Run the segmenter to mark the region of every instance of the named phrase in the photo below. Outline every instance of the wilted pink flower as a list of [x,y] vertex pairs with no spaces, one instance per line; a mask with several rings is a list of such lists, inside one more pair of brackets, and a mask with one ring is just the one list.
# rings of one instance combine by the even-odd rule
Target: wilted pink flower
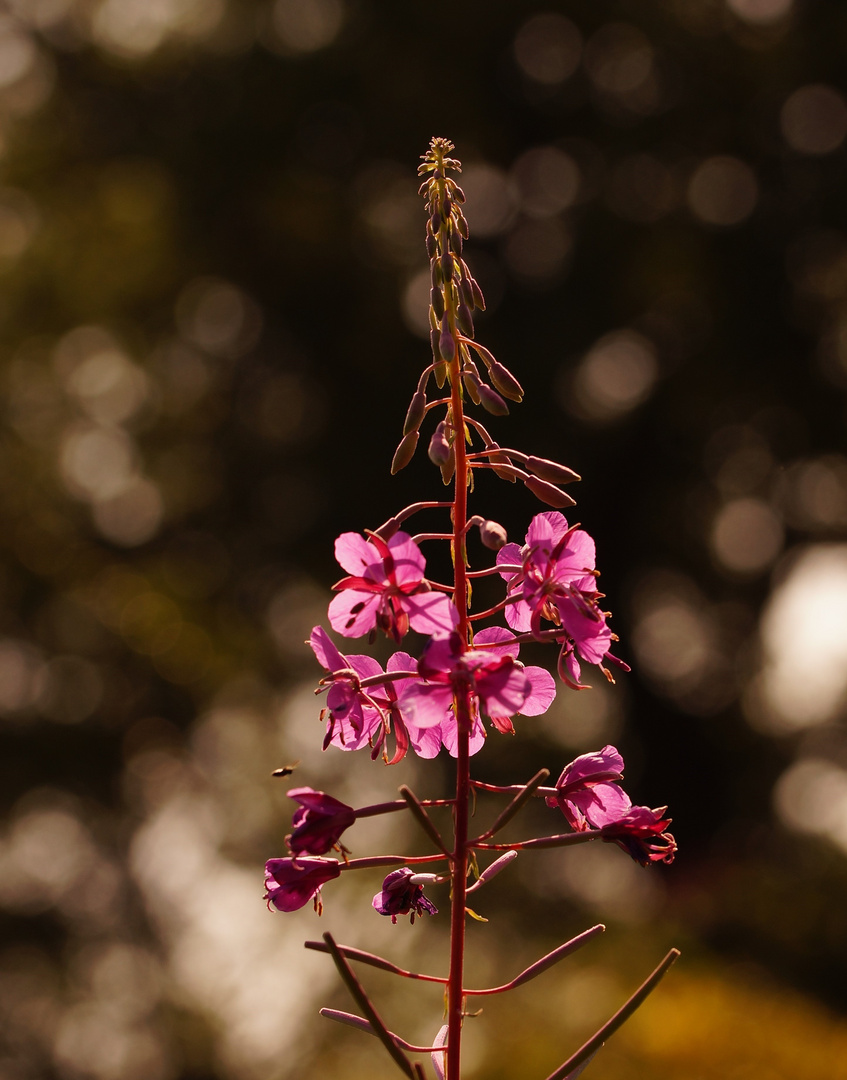
[[317,856],[326,854],[336,846],[342,833],[355,822],[356,815],[352,808],[321,791],[317,791],[309,787],[288,790],[288,796],[300,804],[292,820],[293,831],[284,840],[294,856],[308,855]]
[[378,913],[387,916],[391,916],[392,922],[396,924],[398,915],[410,914],[412,925],[416,915],[428,914],[432,915],[437,914],[437,908],[423,894],[423,884],[413,883],[409,880],[415,876],[414,871],[406,866],[388,874],[384,880],[381,891],[374,896],[372,903]]
[[433,591],[424,576],[426,562],[420,550],[408,534],[398,530],[387,542],[372,533],[367,539],[354,532],[343,533],[335,542],[335,552],[338,562],[349,575],[334,586],[340,592],[329,605],[329,620],[334,629],[345,636],[358,637],[377,627],[398,642],[410,628],[428,635],[449,633],[458,623],[458,612],[446,595]]
[[668,864],[673,862],[678,847],[673,836],[665,830],[672,819],[665,817],[667,807],[653,809],[643,806],[633,806],[622,818],[603,827],[601,838],[607,842],[615,842],[634,859],[644,867],[658,861]]
[[320,910],[320,887],[328,881],[339,876],[340,866],[337,860],[311,857],[269,859],[265,865],[265,896],[269,909],[272,904],[277,910],[288,912],[302,908],[309,900],[314,898],[315,910]]
[[581,755],[566,766],[556,783],[556,795],[546,797],[547,806],[560,808],[573,830],[582,831],[592,828],[600,828],[621,819],[631,809],[631,801],[618,783],[623,777],[624,761],[614,746],[607,745],[601,751]]

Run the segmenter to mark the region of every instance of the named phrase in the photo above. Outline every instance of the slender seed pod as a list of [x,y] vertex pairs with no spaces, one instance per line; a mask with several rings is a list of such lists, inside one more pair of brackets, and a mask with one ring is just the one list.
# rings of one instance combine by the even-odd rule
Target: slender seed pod
[[490,414],[497,416],[504,416],[509,414],[509,409],[502,397],[484,383],[480,383],[479,391],[482,405]]
[[563,509],[576,505],[575,500],[552,484],[535,476],[529,476],[524,481],[525,486],[543,502],[557,509]]
[[520,384],[507,368],[498,361],[494,360],[489,366],[489,372],[492,382],[504,397],[518,402],[522,400],[524,391]]
[[424,391],[417,390],[411,400],[406,416],[403,431],[405,436],[418,430],[425,416],[427,400]]
[[528,456],[525,463],[528,470],[543,480],[556,484],[565,484],[581,480],[579,474],[565,466],[550,460],[532,456]]
[[409,464],[413,457],[418,443],[419,435],[418,430],[413,430],[405,435],[398,446],[393,458],[391,466],[391,474],[394,475]]

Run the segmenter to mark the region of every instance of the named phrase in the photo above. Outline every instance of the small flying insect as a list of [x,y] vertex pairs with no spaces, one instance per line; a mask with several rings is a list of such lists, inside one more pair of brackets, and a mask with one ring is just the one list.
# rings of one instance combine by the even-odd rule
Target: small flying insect
[[278,778],[283,778],[291,775],[300,763],[300,760],[294,762],[273,770],[272,776]]

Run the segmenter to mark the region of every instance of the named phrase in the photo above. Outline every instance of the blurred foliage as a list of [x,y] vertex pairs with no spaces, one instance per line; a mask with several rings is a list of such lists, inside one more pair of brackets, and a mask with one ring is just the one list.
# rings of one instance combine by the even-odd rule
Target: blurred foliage
[[[467,1059],[480,1077],[545,1075],[603,1020],[673,943],[688,951],[651,1001],[593,1062],[588,1075],[604,1078],[809,1080],[847,1070],[847,932],[842,903],[847,881],[847,446],[847,204],[845,193],[847,8],[836,0],[584,0],[399,4],[361,0],[7,0],[0,15],[0,358],[3,384],[0,598],[0,998],[0,1075],[121,1080],[383,1075],[388,1066],[364,1036],[311,1023],[318,1004],[346,1006],[323,957],[305,956],[299,942],[325,928],[403,961],[444,951],[439,926],[387,927],[370,912],[370,880],[326,890],[324,915],[269,916],[261,907],[261,861],[280,852],[292,809],[269,769],[302,758],[296,778],[360,805],[407,782],[435,796],[450,772],[406,762],[392,770],[321,750],[307,630],[325,617],[337,532],[375,526],[404,503],[442,490],[425,460],[387,477],[407,402],[426,359],[423,222],[414,169],[432,134],[452,138],[464,163],[471,238],[465,253],[490,302],[477,334],[524,382],[527,401],[493,429],[513,445],[566,461],[581,473],[578,516],[597,539],[602,580],[633,675],[583,695],[560,694],[552,714],[486,746],[476,766],[491,781],[515,782],[613,739],[623,751],[635,800],[670,805],[681,853],[672,869],[641,872],[614,848],[527,859],[484,898],[489,925],[472,928],[478,977],[495,980],[599,918],[610,924],[605,945],[508,1002],[488,1004]],[[404,1036],[427,1042],[439,1024],[440,1002],[376,979]],[[535,507],[528,494],[479,482],[478,504],[520,538]],[[412,843],[398,822],[357,825],[355,853]]]

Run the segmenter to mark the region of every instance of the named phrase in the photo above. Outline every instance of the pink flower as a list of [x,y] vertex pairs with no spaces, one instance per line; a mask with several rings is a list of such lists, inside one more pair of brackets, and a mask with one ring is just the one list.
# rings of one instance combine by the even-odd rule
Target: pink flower
[[382,720],[367,691],[362,691],[361,680],[384,673],[377,661],[366,655],[344,655],[339,652],[324,629],[320,626],[313,628],[309,642],[319,662],[329,673],[321,682],[329,685],[327,700],[329,723],[324,748],[331,742],[345,749],[358,749],[367,744]]
[[372,905],[379,914],[391,916],[392,922],[396,924],[398,915],[410,914],[410,920],[413,925],[416,915],[428,914],[432,915],[437,914],[437,908],[423,894],[423,884],[411,882],[415,872],[406,866],[388,874],[383,882],[382,890],[373,897]]
[[582,755],[566,766],[556,784],[556,795],[546,797],[547,806],[560,808],[574,831],[584,831],[590,828],[600,828],[621,818],[631,809],[631,801],[618,783],[623,777],[624,761],[614,746],[607,745],[600,751]]
[[425,560],[420,550],[408,534],[398,530],[387,542],[372,533],[367,539],[354,532],[343,533],[335,542],[336,559],[348,575],[333,587],[340,592],[329,604],[329,620],[334,629],[345,636],[357,637],[378,628],[399,642],[410,628],[427,635],[448,633],[458,624],[458,612],[446,595],[433,591],[424,576]]
[[300,804],[292,820],[293,831],[284,840],[294,856],[306,854],[316,856],[324,855],[337,845],[341,834],[355,822],[356,816],[352,808],[321,791],[316,791],[309,787],[288,790],[288,796]]
[[405,697],[405,714],[419,725],[438,724],[443,745],[455,756],[457,745],[457,723],[452,711],[454,696],[469,688],[471,695],[471,735],[470,752],[474,753],[481,748],[485,735],[479,716],[480,710],[485,711],[498,731],[513,732],[511,717],[518,713],[537,716],[547,709],[555,694],[555,683],[547,671],[536,667],[526,668],[517,661],[519,646],[511,633],[503,628],[492,627],[478,632],[474,645],[490,645],[490,648],[474,648],[463,653],[458,635],[454,633],[447,638],[432,638],[426,647],[418,665],[419,672],[427,681],[409,688]]
[[566,518],[556,510],[535,515],[529,527],[523,549],[513,543],[505,545],[498,553],[496,561],[500,565],[521,565],[521,571],[500,571],[507,584],[510,601],[506,608],[506,621],[515,631],[539,634],[541,617],[559,623],[555,606],[556,598],[575,583],[582,592],[597,592],[594,582],[595,546],[591,537],[577,526],[569,527]]
[[601,838],[607,842],[615,842],[634,859],[643,866],[659,861],[669,864],[673,862],[677,848],[676,840],[666,830],[672,819],[665,817],[667,807],[652,809],[645,806],[633,806],[622,818],[603,827],[601,833]]
[[290,912],[303,907],[310,899],[314,899],[315,910],[320,911],[320,887],[328,881],[339,876],[341,867],[336,859],[305,857],[297,859],[291,858],[269,859],[265,865],[265,896],[269,909],[272,904],[279,911]]

